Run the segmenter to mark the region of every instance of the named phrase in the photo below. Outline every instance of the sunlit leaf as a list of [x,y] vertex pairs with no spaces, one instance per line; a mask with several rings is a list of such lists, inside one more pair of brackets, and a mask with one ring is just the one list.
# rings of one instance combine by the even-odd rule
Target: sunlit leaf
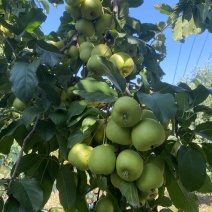
[[171,15],[170,14],[172,13],[172,9],[169,5],[165,4],[157,4],[153,7],[156,7],[154,8],[158,10],[163,14]]

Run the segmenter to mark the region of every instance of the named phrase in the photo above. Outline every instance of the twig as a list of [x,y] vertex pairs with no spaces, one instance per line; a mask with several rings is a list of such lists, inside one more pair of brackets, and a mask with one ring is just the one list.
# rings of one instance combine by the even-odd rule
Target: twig
[[76,42],[79,35],[78,31],[71,39],[60,51],[62,53],[67,49],[75,42]]
[[32,135],[36,129],[40,116],[41,115],[38,115],[34,125],[32,129],[29,133],[25,138],[23,141],[23,142],[20,152],[19,156],[14,169],[13,173],[8,186],[8,191],[10,187],[12,182],[13,182],[16,177],[17,173],[21,160],[23,156],[24,149],[26,145],[27,142]]
[[137,83],[133,83],[135,82],[128,81],[127,83],[134,85],[139,88],[142,86]]
[[113,12],[118,16],[119,9],[118,6],[118,0],[112,0],[113,8]]
[[132,95],[130,92],[129,88],[127,86],[125,90],[126,92],[129,96],[133,96]]

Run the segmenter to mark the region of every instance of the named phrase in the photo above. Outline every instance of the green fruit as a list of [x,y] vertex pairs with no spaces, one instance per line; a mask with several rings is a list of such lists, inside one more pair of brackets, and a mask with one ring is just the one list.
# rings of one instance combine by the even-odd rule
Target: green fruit
[[105,56],[106,58],[110,58],[112,54],[111,50],[107,45],[103,44],[98,44],[100,45],[95,46],[92,51],[91,53],[91,57],[93,55]]
[[84,0],[84,1],[81,6],[82,17],[86,18],[88,20],[94,20],[98,18],[102,13],[102,5],[100,1],[101,0]]
[[143,109],[142,112],[142,120],[146,119],[147,118],[148,118],[158,121],[157,117],[156,117],[152,111],[147,109]]
[[71,6],[78,6],[85,0],[65,0],[66,3]]
[[68,55],[71,60],[74,60],[78,58],[79,54],[78,48],[76,46],[72,45],[73,46],[70,46],[68,50],[65,51],[65,54]]
[[140,106],[136,100],[130,97],[126,96],[122,97],[120,97],[115,103],[112,109],[111,117],[113,121],[117,124],[122,127],[131,127],[137,124],[141,118],[141,110]]
[[77,38],[77,43],[80,45],[84,42],[86,41],[85,37],[81,35]]
[[143,171],[143,160],[139,154],[133,150],[127,149],[128,150],[123,150],[118,156],[116,162],[116,170],[119,177],[126,181],[134,181],[138,179],[141,175]]
[[114,54],[110,57],[109,61],[110,60],[119,71],[120,73],[123,77],[127,77],[134,69],[134,62],[132,58],[126,53],[123,52],[119,52]]
[[89,59],[91,56],[91,52],[93,48],[91,47],[86,47],[88,48],[84,48],[84,49],[80,51],[80,55],[79,55],[81,60],[85,63],[87,63]]
[[92,36],[95,33],[94,24],[93,22],[88,20],[84,18],[80,18],[82,19],[77,20],[75,26],[76,30],[82,34],[88,37]]
[[106,14],[103,14],[96,20],[95,25],[95,29],[97,33],[101,34],[105,32],[105,30],[110,29],[114,29],[115,27],[115,22],[112,16],[113,15],[108,14],[104,13]]
[[81,8],[76,6],[76,7],[68,5],[67,3],[65,6],[65,10],[68,11],[73,19],[76,20],[80,18],[81,18],[82,14],[81,13]]
[[84,41],[86,42],[82,42],[80,45],[79,50],[80,53],[83,49],[89,48],[93,48],[92,49],[94,48],[94,44],[88,41]]
[[123,180],[118,176],[117,172],[113,172],[110,176],[110,178],[111,182],[114,187],[119,188],[119,184],[120,180]]
[[115,123],[111,118],[107,124],[106,129],[106,135],[108,139],[115,143],[123,145],[130,145],[132,143],[131,136],[131,128],[126,128],[121,127]]
[[87,69],[92,73],[97,76],[103,76],[104,74],[102,67],[102,64],[100,60],[98,58],[100,57],[97,55],[92,55],[89,59],[87,63]]
[[82,143],[81,144],[77,144],[73,146],[71,150],[69,152],[68,157],[68,161],[74,166],[79,169],[83,171],[88,170],[88,161],[91,153],[93,149],[92,147]]
[[99,199],[96,204],[95,207],[95,212],[114,212],[114,208],[113,203],[111,199],[107,197],[102,197],[104,198]]
[[136,184],[139,190],[144,191],[142,192],[149,191],[152,189],[155,189],[161,187],[163,185],[164,181],[163,173],[161,171],[158,167],[151,163],[145,163],[144,166],[143,171],[140,177],[136,180]]
[[115,167],[116,160],[116,156],[110,145],[104,144],[102,145],[100,145],[94,148],[88,162],[88,164],[90,171],[94,174],[101,174],[108,175],[112,173],[114,171]]
[[165,132],[161,124],[156,121],[152,119],[147,118],[143,120],[142,120],[135,126],[132,129],[131,138],[132,136],[132,143],[138,151],[147,151],[152,149],[162,144],[165,140]]
[[164,173],[165,168],[165,164],[163,159],[152,154],[149,156],[149,157],[147,162],[150,163],[151,163],[155,165]]
[[63,41],[64,40],[60,40],[56,42],[54,41],[50,41],[49,43],[55,46],[59,49],[62,49],[65,45]]
[[13,102],[13,107],[17,110],[22,111],[26,108],[26,104],[22,102],[22,101],[17,98],[15,98]]
[[102,144],[104,140],[105,128],[106,127],[104,119],[99,119],[98,122],[98,126],[95,132],[94,133],[94,139],[97,143]]

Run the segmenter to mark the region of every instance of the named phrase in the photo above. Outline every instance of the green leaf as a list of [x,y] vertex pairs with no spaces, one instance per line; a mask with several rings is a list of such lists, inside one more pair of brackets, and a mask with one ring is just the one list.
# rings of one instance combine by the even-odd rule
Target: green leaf
[[36,51],[40,56],[42,62],[49,67],[52,68],[60,61],[63,56],[58,50],[56,47],[43,41],[40,41],[36,44],[38,44]]
[[138,190],[134,182],[129,182],[122,180],[120,180],[119,183],[119,188],[123,196],[125,196],[128,203],[130,204],[134,207],[139,207],[140,205],[138,193]]
[[177,154],[179,176],[183,186],[189,191],[194,191],[200,188],[204,183],[206,175],[206,166],[204,160],[202,156],[199,152],[192,148],[191,147],[181,146]]
[[182,17],[182,16],[178,18],[174,26],[173,33],[173,37],[174,41],[178,41],[183,39],[182,24],[183,26]]
[[12,85],[12,90],[16,97],[22,101],[22,102],[27,103],[31,100],[37,88],[38,82],[36,74],[37,69],[40,64],[40,60],[36,60],[31,63],[23,62],[15,62],[15,63],[12,68],[10,74],[10,81]]
[[206,155],[208,164],[212,167],[212,143],[203,143],[202,146],[204,151]]
[[189,93],[191,96],[193,100],[192,105],[192,107],[194,107],[205,101],[209,95],[209,90],[202,85],[199,85],[198,87],[193,90],[189,91]]
[[129,3],[129,7],[135,8],[141,6],[143,4],[144,0],[132,0],[128,1]]
[[198,203],[192,194],[193,193],[188,193],[184,187],[182,185],[180,181],[176,179],[171,171],[170,172],[169,177],[170,177],[169,181],[170,179],[168,186],[167,184],[167,189],[170,197],[175,207],[184,211],[194,212],[198,212]]
[[160,13],[170,15],[172,12],[172,7],[168,6],[170,5],[164,4],[157,4],[153,6],[155,7],[154,8],[160,11]]
[[104,57],[103,56],[99,56],[98,55],[97,60],[101,65],[102,70],[104,73],[114,85],[117,89],[123,92],[125,91],[126,87],[126,82],[124,78],[120,75],[119,71],[115,67],[112,62],[111,62]]
[[50,120],[48,121],[40,120],[38,123],[36,130],[37,134],[45,141],[48,141],[53,138],[53,137],[55,133],[55,126]]
[[2,197],[0,197],[0,211],[3,211],[4,205],[4,199],[3,201]]
[[32,122],[34,121],[37,116],[44,112],[44,110],[35,106],[31,106],[33,107],[29,107],[24,110],[22,116],[23,122],[26,127],[29,127]]
[[78,100],[73,102],[69,105],[68,113],[68,117],[71,118],[74,116],[80,115],[86,108],[86,107],[89,103],[87,101],[83,100],[79,101]]
[[199,105],[195,107],[193,108],[195,109],[193,109],[195,113],[199,112],[203,112],[208,115],[212,115],[212,107],[211,107],[204,105]]
[[198,192],[203,193],[211,193],[212,191],[212,184],[211,177],[208,175],[207,174],[203,185],[203,186],[197,190]]
[[60,127],[64,127],[66,124],[67,117],[67,113],[65,111],[59,110],[61,111],[57,110],[59,111],[55,111],[49,114],[49,117],[56,126]]
[[36,212],[39,210],[43,200],[43,193],[38,183],[35,179],[31,178],[33,179],[22,179],[18,181],[14,181],[11,185],[11,192],[13,195],[20,203],[25,209],[29,211]]
[[97,81],[94,79],[89,77],[83,80],[82,80],[76,84],[73,91],[74,93],[79,95],[87,100],[91,102],[97,102],[108,103],[115,102],[117,99],[117,92],[111,88],[109,86],[106,82],[101,82]]
[[194,129],[195,134],[202,136],[202,137],[207,139],[211,141],[212,141],[212,122],[204,122],[206,123],[202,123],[196,126],[195,131]]
[[7,212],[15,212],[13,211],[20,212],[27,212],[27,210],[22,207],[21,206],[19,202],[11,195],[7,200],[4,207],[4,211]]
[[157,92],[156,92],[152,94],[148,94],[140,92],[136,92],[135,96],[138,100],[140,104],[144,104],[147,108],[151,109],[156,116],[160,121],[162,123],[164,123],[173,118],[175,118],[174,117],[176,113],[176,108],[175,101],[172,95],[170,94],[161,94]]
[[155,204],[158,205],[165,207],[170,207],[172,205],[172,201],[170,200],[171,199],[165,196],[160,196],[156,199]]
[[189,95],[188,92],[179,92],[181,93],[177,93],[175,96],[175,99],[177,103],[177,107],[183,111],[186,111],[190,109],[191,108],[190,103],[191,100]]
[[41,8],[31,8],[30,11],[25,14],[26,15],[20,16],[19,22],[20,21],[23,26],[24,30],[25,31],[29,33],[31,33],[46,20],[46,15],[43,13]]
[[73,175],[71,175],[71,171],[70,166],[63,166],[65,165],[61,166],[57,179],[57,181],[56,185],[58,190],[59,190],[59,194],[60,202],[65,210],[67,210],[71,209],[74,205],[76,198],[76,186],[75,184]]
[[0,153],[8,155],[10,152],[11,147],[13,143],[13,137],[11,136],[7,136],[9,137],[5,137],[0,140]]

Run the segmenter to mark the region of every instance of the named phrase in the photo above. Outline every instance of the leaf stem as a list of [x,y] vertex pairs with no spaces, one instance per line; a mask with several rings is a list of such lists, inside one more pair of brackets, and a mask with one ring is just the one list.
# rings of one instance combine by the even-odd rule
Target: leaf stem
[[8,191],[12,183],[16,177],[18,169],[20,165],[21,160],[23,156],[24,149],[26,145],[27,142],[32,135],[36,129],[40,116],[39,114],[36,119],[35,123],[32,129],[24,139],[23,142],[20,152],[19,156],[14,169],[12,176],[9,182],[8,189],[7,189]]

